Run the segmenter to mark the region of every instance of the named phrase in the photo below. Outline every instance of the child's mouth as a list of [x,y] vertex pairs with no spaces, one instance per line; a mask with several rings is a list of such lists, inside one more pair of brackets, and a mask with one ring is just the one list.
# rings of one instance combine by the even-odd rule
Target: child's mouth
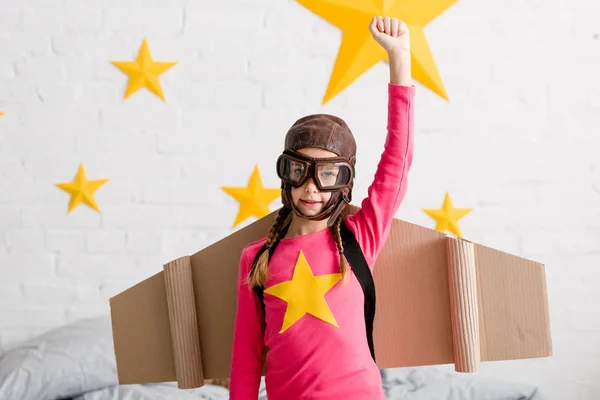
[[320,206],[321,202],[319,201],[312,201],[302,200],[302,199],[300,200],[303,205],[309,208],[317,208]]

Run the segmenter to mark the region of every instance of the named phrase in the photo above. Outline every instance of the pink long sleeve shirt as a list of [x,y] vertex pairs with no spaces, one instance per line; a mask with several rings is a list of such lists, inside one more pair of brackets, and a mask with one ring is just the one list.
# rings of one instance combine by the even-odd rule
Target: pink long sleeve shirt
[[[243,250],[240,261],[236,314],[231,369],[230,400],[257,400],[262,370],[264,351],[267,347],[265,381],[269,400],[293,400],[298,399],[329,400],[336,399],[385,400],[379,371],[370,354],[365,329],[363,292],[359,282],[352,272],[347,283],[339,281],[339,256],[331,230],[327,229],[312,234],[282,239],[272,257],[269,266],[269,277],[265,285],[264,303],[266,310],[266,322],[257,296],[243,281],[250,271],[253,259],[267,238],[249,244]],[[387,134],[383,152],[367,196],[356,214],[346,217],[345,223],[354,234],[372,271],[375,261],[389,234],[391,223],[406,193],[407,179],[413,156],[413,107],[415,87],[388,84],[388,109]]]

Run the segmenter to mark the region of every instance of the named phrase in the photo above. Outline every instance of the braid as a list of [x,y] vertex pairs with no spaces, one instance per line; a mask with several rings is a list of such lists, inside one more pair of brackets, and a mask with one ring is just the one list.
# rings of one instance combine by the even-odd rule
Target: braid
[[343,215],[341,213],[336,219],[334,224],[332,226],[332,230],[335,242],[339,252],[340,256],[340,268],[342,275],[342,281],[346,281],[347,276],[349,268],[349,264],[344,254],[343,255],[344,249],[341,237],[340,228],[341,223],[343,219]]
[[267,248],[260,256],[257,260],[257,264],[249,278],[249,285],[252,287],[263,286],[266,281],[268,271],[269,255],[272,250],[272,246],[277,239],[281,231],[286,225],[288,221],[288,218],[291,214],[291,209],[287,207],[282,207],[279,211],[275,220],[269,231],[266,243]]

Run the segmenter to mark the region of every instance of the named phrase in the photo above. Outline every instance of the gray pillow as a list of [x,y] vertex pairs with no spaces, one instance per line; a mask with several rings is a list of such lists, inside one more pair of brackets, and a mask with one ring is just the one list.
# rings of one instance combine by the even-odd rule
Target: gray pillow
[[54,329],[32,339],[3,354],[0,358],[0,399],[35,400],[52,400],[72,397],[85,392],[118,384],[116,369],[110,316],[86,319]]

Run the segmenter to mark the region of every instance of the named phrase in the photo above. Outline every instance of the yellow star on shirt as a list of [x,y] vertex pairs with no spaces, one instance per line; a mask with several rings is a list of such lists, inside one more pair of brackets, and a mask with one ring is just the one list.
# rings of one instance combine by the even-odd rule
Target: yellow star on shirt
[[264,188],[259,172],[258,165],[255,165],[253,172],[249,180],[247,187],[221,187],[224,191],[241,203],[239,210],[233,226],[234,227],[251,216],[255,216],[258,218],[262,218],[270,213],[269,204],[281,196],[281,188]]
[[452,203],[449,193],[447,192],[441,209],[424,209],[422,210],[437,221],[436,230],[442,232],[448,230],[457,236],[462,238],[462,233],[458,222],[457,221],[473,210],[470,208],[455,208]]
[[263,291],[287,302],[287,307],[282,327],[279,333],[282,333],[306,314],[310,314],[337,327],[339,327],[325,299],[325,294],[341,279],[341,273],[328,274],[315,277],[302,251],[301,250],[293,273],[292,280],[276,284]]
[[352,0],[297,0],[300,4],[342,30],[342,39],[328,87],[322,102],[324,104],[337,95],[364,73],[380,61],[389,61],[387,53],[372,37],[368,27],[373,16],[388,16],[397,18],[407,24],[409,30],[411,43],[411,68],[413,77],[425,86],[448,101],[446,90],[436,66],[424,32],[424,27],[458,0]]
[[145,37],[139,51],[136,61],[112,61],[112,63],[129,76],[129,80],[124,99],[126,99],[137,91],[145,87],[164,101],[165,99],[159,80],[159,76],[174,66],[176,62],[154,62]]
[[93,193],[106,183],[110,179],[94,180],[87,180],[84,168],[81,162],[75,179],[73,182],[55,184],[55,185],[71,195],[71,199],[69,204],[68,213],[69,213],[82,202],[84,203],[98,212],[100,211],[93,195]]

